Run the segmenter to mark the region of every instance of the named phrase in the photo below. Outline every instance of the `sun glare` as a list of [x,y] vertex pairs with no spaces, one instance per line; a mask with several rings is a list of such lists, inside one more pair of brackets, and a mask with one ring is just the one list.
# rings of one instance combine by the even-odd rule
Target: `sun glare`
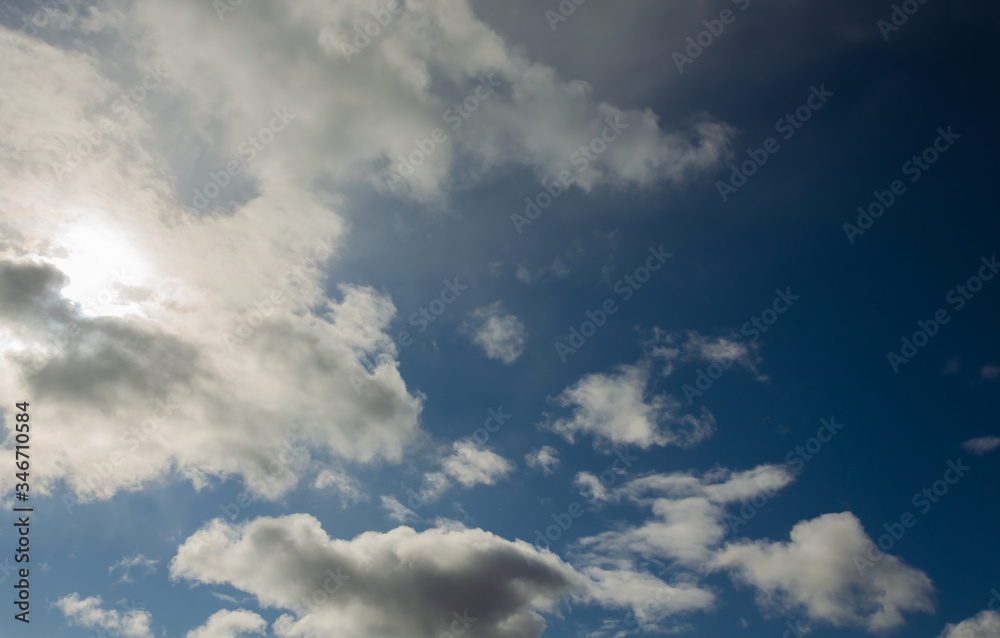
[[87,315],[120,315],[127,314],[136,307],[121,295],[126,287],[139,285],[148,278],[148,265],[130,241],[128,235],[110,227],[92,224],[75,226],[62,236],[60,246],[65,256],[53,258],[52,262],[69,277],[69,284],[61,291],[65,297],[80,305],[82,312]]

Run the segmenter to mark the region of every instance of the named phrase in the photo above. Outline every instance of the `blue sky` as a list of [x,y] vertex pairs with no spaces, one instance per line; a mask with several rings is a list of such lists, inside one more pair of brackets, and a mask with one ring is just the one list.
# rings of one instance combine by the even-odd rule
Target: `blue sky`
[[[982,3],[691,2],[677,6],[471,0],[85,3],[10,3],[0,13],[0,172],[0,411],[5,435],[0,489],[13,504],[16,402],[30,402],[31,623],[18,622],[8,602],[0,636],[385,637],[861,636],[1000,637],[1000,558],[996,550],[1000,355],[993,146],[998,132],[990,73],[1000,13]],[[17,536],[11,511],[0,535],[12,558]],[[0,557],[0,583],[16,584]]]

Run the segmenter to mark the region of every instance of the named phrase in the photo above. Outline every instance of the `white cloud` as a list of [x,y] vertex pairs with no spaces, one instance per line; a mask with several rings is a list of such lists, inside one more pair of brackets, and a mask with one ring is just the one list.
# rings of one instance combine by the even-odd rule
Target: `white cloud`
[[147,573],[155,573],[158,560],[149,559],[145,555],[140,553],[130,558],[125,556],[117,563],[109,567],[109,574],[113,574],[115,570],[120,569],[123,574],[117,583],[133,582],[131,575],[132,568],[137,567],[142,569]]
[[315,488],[321,490],[331,488],[339,495],[343,509],[362,501],[368,501],[369,497],[361,483],[342,469],[337,467],[328,467],[319,472],[313,484]]
[[[627,630],[634,625],[646,632],[674,633],[686,627],[677,623],[675,616],[696,611],[711,611],[715,604],[715,595],[710,591],[690,583],[668,584],[648,573],[629,569],[605,569],[598,567],[586,567],[581,570],[591,580],[590,593],[605,606],[629,609],[632,614],[622,623]],[[618,628],[613,622],[609,627]]]
[[472,341],[483,349],[487,357],[499,360],[506,364],[510,364],[517,360],[524,351],[525,339],[525,325],[516,316],[502,312],[500,302],[496,302],[491,305],[477,308],[473,311],[472,316],[481,321],[475,327],[465,323],[462,328],[464,332],[471,333]]
[[[436,638],[460,616],[473,619],[474,635],[490,638],[540,637],[546,624],[541,614],[553,611],[558,602],[572,595],[586,596],[587,580],[550,552],[538,551],[522,541],[510,542],[482,530],[466,529],[454,523],[420,532],[403,526],[385,533],[369,532],[350,540],[331,539],[312,516],[298,514],[276,518],[259,518],[240,525],[230,525],[218,518],[184,542],[170,565],[171,577],[206,584],[229,584],[256,597],[262,607],[294,611],[280,616],[273,626],[274,634],[284,637],[321,637],[334,632],[345,638],[404,635],[422,638]],[[306,598],[323,599],[323,604],[308,605]],[[338,575],[336,587],[329,574]],[[315,597],[314,592],[334,591]]]
[[690,473],[654,474],[634,479],[616,488],[608,489],[594,475],[582,474],[577,476],[577,482],[595,502],[617,502],[624,499],[651,509],[654,518],[637,526],[627,526],[582,539],[578,543],[590,562],[599,564],[639,556],[646,560],[670,559],[687,566],[698,567],[710,560],[713,550],[729,532],[739,529],[742,524],[731,524],[727,519],[727,506],[761,496],[766,501],[794,479],[784,466],[764,465],[741,473],[719,468],[700,477]]
[[132,609],[122,613],[113,609],[109,610],[102,608],[103,600],[98,596],[81,599],[77,593],[72,593],[56,601],[55,605],[66,617],[71,624],[93,629],[101,629],[116,635],[121,635],[127,638],[152,638],[153,634],[150,628],[152,618],[150,612]]
[[948,624],[938,638],[1000,638],[1000,613],[989,610],[984,610],[978,614],[957,624]]
[[[502,165],[519,164],[531,167],[542,178],[554,178],[562,170],[575,169],[569,158],[576,149],[601,135],[606,118],[618,118],[629,127],[594,161],[573,173],[577,184],[586,191],[600,184],[649,186],[662,181],[684,181],[717,163],[733,131],[727,126],[695,113],[696,122],[675,132],[662,129],[658,117],[648,109],[624,109],[596,100],[586,82],[559,78],[552,68],[528,60],[520,48],[511,46],[476,16],[466,0],[412,0],[372,43],[348,61],[341,50],[371,18],[369,2],[355,0],[333,3],[315,1],[241,7],[233,29],[220,30],[213,7],[195,2],[142,6],[131,15],[152,34],[145,44],[157,59],[168,60],[187,89],[188,109],[201,120],[209,110],[229,107],[232,117],[242,120],[257,106],[281,96],[300,113],[300,127],[292,135],[300,157],[289,167],[305,174],[325,174],[339,184],[355,178],[387,191],[387,169],[399,170],[399,158],[418,150],[414,140],[429,138],[436,127],[448,134],[396,192],[427,202],[440,202],[451,185],[483,180]],[[477,108],[457,128],[446,118],[449,107],[472,94],[484,75],[500,86],[487,98],[480,89]],[[269,36],[268,53],[260,49],[258,35],[265,28]],[[334,78],[330,86],[319,86],[311,80],[318,76]]]
[[986,436],[968,440],[962,443],[961,447],[971,454],[979,455],[983,455],[991,451],[1000,447],[1000,437],[994,436]]
[[381,498],[382,507],[387,510],[390,518],[395,521],[401,523],[405,523],[411,520],[419,520],[420,517],[411,509],[402,504],[397,498],[384,494]]
[[669,375],[674,372],[676,363],[698,362],[710,364],[719,364],[726,370],[734,364],[744,368],[753,374],[758,381],[767,381],[768,377],[759,373],[758,366],[761,361],[758,344],[743,340],[736,334],[713,336],[706,336],[697,331],[667,332],[655,328],[654,336],[647,345],[650,357],[665,361],[663,375]]
[[263,634],[267,627],[267,623],[262,617],[255,613],[244,609],[233,610],[221,610],[210,616],[204,625],[188,632],[185,638],[237,638],[251,634]]
[[580,489],[581,494],[586,496],[592,502],[596,504],[610,502],[615,500],[617,496],[603,484],[599,477],[589,472],[578,472],[574,479],[574,485]]
[[995,380],[1000,378],[1000,365],[993,364],[989,364],[982,367],[980,371],[981,376],[985,379],[990,380]]
[[728,544],[713,558],[711,565],[716,568],[729,570],[735,579],[751,585],[758,591],[758,603],[766,609],[785,614],[805,614],[809,619],[839,626],[857,626],[876,633],[903,625],[903,612],[932,612],[934,587],[925,573],[907,565],[896,556],[886,555],[872,565],[860,570],[854,561],[857,556],[864,557],[872,542],[855,516],[849,512],[825,515],[795,524],[787,542],[743,541]]
[[532,451],[525,455],[525,460],[529,467],[541,469],[544,475],[552,475],[560,462],[558,451],[556,448],[549,446],[544,446],[540,448]]
[[549,422],[548,427],[572,443],[577,435],[583,434],[595,437],[595,446],[606,442],[613,445],[630,444],[645,449],[654,446],[676,445],[682,447],[690,446],[711,435],[714,430],[715,421],[708,409],[703,409],[700,416],[680,414],[681,404],[675,397],[666,394],[650,395],[646,390],[649,379],[649,366],[644,363],[620,366],[613,374],[596,373],[584,376],[576,384],[565,389],[555,400],[559,406],[573,408],[573,416]]
[[514,468],[513,463],[491,451],[482,447],[471,441],[458,441],[453,444],[453,453],[445,458],[442,462],[442,469],[449,476],[465,487],[469,487],[479,484],[492,485],[500,479],[507,476]]
[[[575,482],[592,503],[629,501],[650,509],[655,517],[638,525],[618,524],[612,530],[581,539],[570,549],[575,563],[594,583],[595,590],[631,609],[632,616],[622,621],[606,621],[605,633],[617,635],[636,626],[647,632],[675,633],[691,629],[676,617],[682,613],[713,610],[716,598],[711,589],[699,585],[698,580],[714,551],[727,533],[727,508],[734,503],[763,496],[767,499],[791,481],[792,477],[784,467],[764,465],[742,473],[719,469],[699,477],[691,473],[655,474],[633,479],[617,487],[604,484],[596,475],[579,473]],[[676,581],[669,585],[649,573],[649,564],[665,564]]]
[[[373,43],[348,62],[339,46],[355,37],[354,28],[371,20],[367,1],[241,4],[222,29],[213,4],[196,1],[129,3],[114,1],[82,18],[72,12],[38,37],[23,37],[0,26],[0,38],[17,37],[15,50],[0,61],[0,81],[8,97],[0,105],[0,228],[0,278],[8,283],[2,295],[0,394],[41,397],[36,418],[56,425],[38,452],[53,460],[38,472],[38,488],[45,494],[61,479],[85,502],[166,479],[188,480],[199,489],[214,480],[239,475],[260,497],[277,498],[299,482],[313,458],[333,457],[362,462],[396,462],[418,434],[422,397],[409,391],[398,370],[397,351],[387,329],[396,309],[389,298],[370,287],[325,278],[347,235],[338,188],[361,182],[387,193],[386,172],[438,126],[450,135],[396,194],[441,205],[453,186],[485,181],[503,165],[526,165],[543,179],[570,168],[570,154],[617,118],[629,126],[603,154],[573,175],[584,191],[600,184],[640,186],[683,181],[716,164],[729,140],[729,128],[700,115],[692,125],[670,132],[649,109],[624,109],[595,99],[585,82],[561,79],[551,68],[533,62],[477,18],[466,0],[412,0]],[[491,317],[477,340],[490,355],[511,363],[523,350],[523,325],[511,315]],[[491,74],[500,87],[456,130],[443,121],[444,113]],[[272,425],[280,420],[284,436],[308,448],[308,456],[261,480],[280,441]],[[195,195],[232,160],[242,168],[197,216]],[[262,150],[244,156],[239,145],[266,126],[276,131]],[[131,67],[102,52],[133,51]],[[119,96],[135,89],[143,96],[126,106]],[[148,68],[157,70],[154,88],[143,87]],[[324,298],[326,289],[339,290],[334,301]],[[318,237],[327,243],[312,255]],[[369,382],[356,393],[355,379]]]
[[[370,287],[325,279],[346,235],[338,187],[361,182],[387,192],[385,173],[436,127],[449,129],[449,137],[396,194],[441,204],[452,186],[484,181],[504,164],[528,165],[540,178],[555,178],[579,146],[600,135],[609,119],[628,123],[619,140],[574,175],[577,186],[642,186],[685,180],[716,164],[729,140],[729,128],[699,115],[695,124],[670,132],[649,109],[625,109],[596,100],[585,82],[561,80],[551,68],[532,62],[476,17],[466,0],[413,0],[373,44],[348,61],[339,46],[355,36],[354,27],[371,20],[367,1],[242,4],[222,28],[212,4],[190,0],[123,4],[113,0],[106,8],[57,26],[78,31],[25,38],[0,64],[0,82],[9,98],[0,103],[0,227],[0,277],[9,283],[2,297],[0,394],[45,397],[35,412],[56,429],[37,445],[52,462],[39,469],[38,487],[44,494],[62,479],[85,502],[166,479],[188,480],[199,489],[214,480],[239,475],[257,495],[276,499],[299,482],[313,458],[333,457],[362,462],[396,462],[418,434],[422,397],[410,392],[399,373],[396,348],[386,329],[396,310],[391,300]],[[523,351],[523,325],[510,315],[490,318],[479,340],[490,355],[510,363]],[[490,74],[502,87],[454,132],[443,121],[444,112]],[[241,173],[197,216],[194,189],[201,189],[231,161],[241,162]],[[281,442],[272,425],[280,420],[284,436],[308,448],[308,456],[261,480]],[[270,125],[278,133],[251,158],[240,152],[240,143]],[[108,51],[133,51],[134,67],[102,56]],[[117,99],[138,86],[143,97],[128,106]],[[142,88],[147,69],[160,69],[154,89]],[[326,289],[339,290],[333,302],[324,298]],[[29,283],[20,298],[11,291]],[[356,393],[355,379],[369,382]],[[16,34],[0,26],[0,38]]]

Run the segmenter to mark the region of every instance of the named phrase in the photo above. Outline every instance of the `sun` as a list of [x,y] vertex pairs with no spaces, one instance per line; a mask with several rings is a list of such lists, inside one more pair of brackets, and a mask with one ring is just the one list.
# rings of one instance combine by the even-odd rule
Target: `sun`
[[61,290],[63,296],[77,304],[83,314],[90,316],[119,316],[135,311],[138,307],[123,294],[127,288],[140,285],[149,279],[149,264],[126,233],[110,225],[98,222],[81,220],[76,224],[62,231],[57,241],[57,256],[50,257],[51,262],[69,278],[69,284]]

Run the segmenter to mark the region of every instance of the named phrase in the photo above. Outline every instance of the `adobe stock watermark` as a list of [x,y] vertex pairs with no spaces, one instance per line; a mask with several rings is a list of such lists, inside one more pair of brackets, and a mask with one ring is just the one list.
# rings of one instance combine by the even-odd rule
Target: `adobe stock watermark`
[[[54,358],[70,344],[72,340],[79,336],[81,329],[79,321],[72,321],[61,326],[58,332],[47,341],[48,350],[43,354],[34,358],[26,365],[26,369],[23,373],[23,378],[27,379],[43,371]],[[95,315],[112,304],[117,295],[109,286],[105,286],[96,294],[88,298],[79,304],[79,309],[85,313]],[[112,271],[113,278],[120,286],[124,287],[130,285],[124,269],[120,268]],[[77,304],[70,300],[66,300],[69,311],[77,311]]]
[[[559,540],[572,526],[575,521],[583,516],[584,511],[581,505],[574,501],[569,504],[565,511],[560,510],[549,514],[553,523],[535,530],[535,541],[532,545],[538,550],[550,550],[552,542]],[[610,488],[623,476],[627,474],[628,470],[639,457],[630,455],[626,449],[616,448],[614,452],[616,457],[608,467],[597,477],[604,489]],[[581,490],[581,494],[591,505],[595,504],[600,500],[595,487],[585,484]]]
[[557,8],[559,13],[551,10],[545,10],[544,15],[552,31],[555,32],[559,24],[567,21],[569,17],[575,13],[577,7],[585,3],[587,0],[561,0]]
[[[918,330],[910,336],[902,336],[900,352],[889,351],[886,357],[895,374],[899,372],[900,366],[913,360],[921,349],[929,343],[930,339],[937,335],[942,326],[950,322],[951,318],[946,308],[938,308],[930,320],[917,320]],[[962,285],[958,285],[945,294],[945,301],[953,306],[955,312],[960,312],[973,297],[984,288],[984,282],[991,281],[1000,269],[995,253],[991,258],[981,257],[981,265],[976,274],[972,276]]]
[[[829,420],[821,418],[819,427],[815,436],[807,439],[803,445],[797,445],[788,452],[784,458],[785,463],[791,466],[792,471],[799,471],[818,454],[825,444],[831,441],[844,424],[835,422],[835,417],[831,416]],[[737,516],[727,513],[726,521],[730,528],[731,532],[736,533],[739,527],[746,524],[780,491],[781,487],[772,479],[767,479],[762,483],[763,492],[756,494],[749,499],[743,501]]]
[[[724,31],[726,26],[734,23],[737,15],[732,9],[722,9],[717,19],[703,20],[702,24],[705,26],[705,30],[699,32],[694,36],[688,36],[686,40],[688,46],[683,50],[687,55],[675,51],[672,57],[680,73],[684,73],[684,65],[692,64],[704,51],[709,48]],[[751,0],[730,0],[734,4],[740,5],[740,11],[744,11],[751,5]]]
[[[907,510],[898,517],[898,522],[894,521],[882,525],[886,533],[879,536],[876,543],[871,543],[864,555],[854,554],[853,561],[859,573],[863,575],[865,570],[873,566],[884,557],[884,552],[890,551],[905,535],[907,530],[915,526],[917,522],[916,516]],[[947,468],[940,479],[934,481],[930,488],[926,487],[912,496],[911,502],[914,507],[919,508],[920,515],[926,515],[949,491],[951,486],[957,484],[972,467],[963,464],[962,458],[957,461],[947,460]]]
[[[444,286],[439,294],[425,306],[421,306],[408,316],[408,323],[417,329],[418,334],[425,332],[445,311],[451,304],[455,303],[464,291],[468,288],[468,284],[460,284],[458,276],[443,280]],[[373,382],[371,377],[352,374],[351,382],[356,394],[359,394]],[[395,342],[401,349],[408,347],[414,343],[414,336],[407,330],[401,330],[395,338]]]
[[[415,174],[417,169],[425,163],[448,140],[448,132],[441,128],[434,128],[427,138],[414,138],[415,149],[405,157],[401,154],[397,156],[397,165],[395,170],[390,170],[385,178],[391,191],[395,191],[399,184]],[[479,109],[481,105],[491,98],[502,84],[493,80],[493,73],[478,77],[479,84],[459,102],[454,104],[442,114],[442,120],[449,125],[452,131],[457,131],[468,118]]]
[[[902,180],[896,179],[891,182],[886,191],[873,190],[873,200],[865,207],[859,206],[856,224],[844,223],[843,227],[849,243],[853,245],[857,236],[861,235],[873,226],[874,222],[893,206],[897,198],[906,193],[907,189]],[[932,165],[937,162],[941,155],[950,149],[961,135],[953,133],[949,125],[947,129],[937,128],[938,135],[931,144],[918,155],[914,155],[901,166],[902,175],[909,176],[910,183],[916,183]]]
[[220,21],[220,22],[224,21],[226,14],[233,12],[240,6],[243,4],[243,0],[213,0],[212,5]]
[[298,264],[291,267],[280,277],[278,285],[256,301],[253,308],[241,314],[232,333],[225,335],[223,339],[230,354],[234,351],[236,346],[241,345],[254,334],[255,330],[263,324],[265,319],[282,307],[289,301],[284,295],[297,279],[304,282],[310,281],[322,272],[320,265],[335,252],[329,242],[332,238],[318,240],[312,249]]
[[[755,316],[741,326],[741,334],[750,338],[749,344],[756,343],[760,336],[776,323],[780,315],[788,311],[801,296],[791,293],[789,286],[785,290],[775,289],[776,296],[770,307],[761,312],[760,316]],[[736,355],[722,356],[721,361],[712,362],[705,369],[699,368],[696,373],[695,385],[685,384],[681,387],[688,404],[692,406],[694,397],[700,397],[713,386],[715,381],[722,377],[725,371],[731,368],[738,358]]]
[[[495,409],[491,408],[486,410],[487,416],[482,425],[474,430],[471,439],[481,446],[486,444],[490,437],[490,435],[495,433],[512,418],[511,414],[504,413],[502,405]],[[408,497],[407,504],[409,508],[415,511],[430,504],[428,499],[423,495],[410,488],[406,488],[406,492]]]
[[[170,419],[190,395],[187,391],[179,394],[166,395],[163,400],[155,400],[155,407],[147,417],[124,433],[120,439],[121,447],[112,451],[106,459],[92,464],[94,470],[81,482],[94,492],[100,492],[102,487],[114,474],[117,468],[133,456],[143,442],[156,434],[161,427]],[[75,507],[84,503],[74,494],[63,494],[61,501],[71,516]]]
[[655,618],[660,610],[666,603],[670,599],[674,597],[674,590],[660,589],[654,598],[650,598],[646,600],[639,606],[638,611],[628,611],[623,618],[623,622],[626,628],[635,627],[645,628],[647,624],[647,620],[651,618]]
[[[730,165],[731,173],[728,181],[717,181],[716,185],[723,202],[727,202],[730,195],[737,192],[768,160],[770,155],[777,153],[781,148],[776,139],[769,136],[759,148],[745,150],[749,158],[740,164]],[[824,84],[820,84],[818,88],[814,85],[810,87],[810,92],[803,104],[777,121],[774,128],[776,133],[783,134],[783,139],[790,140],[805,122],[809,121],[814,113],[822,108],[834,93],[826,90]]]
[[883,37],[884,41],[888,41],[891,34],[897,31],[908,22],[911,16],[915,15],[923,4],[926,4],[927,0],[904,0],[900,5],[894,4],[891,5],[892,10],[888,20],[880,19],[875,23]]
[[[285,473],[291,470],[293,462],[297,460],[308,458],[309,454],[306,448],[294,446],[286,440],[281,440],[282,451],[268,462],[264,469],[260,469],[244,479],[244,485],[253,483],[258,479],[262,479],[262,483],[269,483],[274,481]],[[220,511],[227,517],[230,522],[235,521],[242,511],[250,507],[258,501],[259,497],[249,490],[244,490],[238,494],[232,502],[219,504]]]
[[329,603],[331,596],[337,593],[346,582],[350,580],[350,575],[342,574],[342,568],[338,566],[335,571],[329,568],[324,573],[325,578],[321,587],[316,589],[310,594],[305,596],[292,606],[297,616],[301,617]]
[[204,210],[212,200],[219,196],[222,192],[231,182],[234,177],[250,166],[256,158],[259,152],[263,150],[274,141],[276,135],[285,129],[289,123],[298,117],[288,111],[286,105],[272,110],[274,115],[266,126],[260,128],[256,134],[249,136],[239,143],[236,150],[239,155],[246,158],[245,165],[235,159],[228,161],[225,167],[217,172],[209,172],[210,181],[205,184],[201,189],[193,188],[194,196],[192,200],[192,207],[198,211]]
[[[416,328],[418,334],[422,334],[444,313],[448,306],[456,302],[463,292],[468,288],[468,284],[461,284],[458,277],[443,280],[444,285],[439,295],[433,299],[425,306],[421,306],[409,315],[408,320],[409,325]],[[398,336],[399,343],[405,347],[411,345],[413,341],[408,331],[402,331]]]
[[[105,140],[106,136],[111,134],[116,130],[118,125],[108,117],[101,117],[97,126],[83,131],[82,135],[85,139],[77,144],[75,148],[67,153],[63,161],[50,164],[59,182],[82,164],[84,160],[100,148]],[[145,68],[146,72],[142,79],[128,91],[123,93],[111,103],[109,110],[118,115],[119,122],[124,122],[135,109],[156,89],[161,85],[167,74],[158,63],[154,69]]]
[[[61,12],[58,5],[62,4],[68,7],[71,3],[67,0],[36,0],[34,1],[42,8],[30,15],[26,14],[22,15],[22,25],[18,30],[27,36],[32,37],[38,34],[40,28],[44,28],[50,24],[50,20],[54,18]],[[7,36],[12,46],[17,50],[24,41],[22,37],[20,40],[15,41],[13,32]]]
[[[561,361],[565,364],[569,355],[574,354],[585,345],[587,340],[595,335],[598,330],[606,324],[610,316],[618,312],[619,307],[614,297],[609,297],[602,302],[596,311],[586,310],[584,314],[586,318],[579,327],[571,326],[565,343],[558,337],[553,345]],[[643,265],[636,267],[633,272],[618,280],[613,286],[613,290],[620,295],[622,302],[628,301],[651,277],[653,272],[660,270],[668,258],[672,257],[674,253],[666,253],[661,245],[657,248],[652,246],[648,248],[649,255]]]
[[341,50],[347,61],[351,62],[351,57],[358,55],[376,39],[382,34],[384,28],[388,27],[393,21],[395,17],[403,13],[404,5],[398,0],[389,0],[385,8],[368,11],[373,19],[360,27],[354,26],[355,37],[352,44],[341,42]]
[[454,618],[451,622],[448,630],[441,633],[438,638],[456,638],[464,634],[478,619],[469,615],[468,609],[465,609],[461,614],[457,611],[453,611],[452,616]]
[[[547,209],[556,199],[569,190],[574,181],[573,175],[567,170],[563,170],[557,175],[557,179],[550,180],[548,184],[542,182],[544,190],[538,192],[534,198],[526,197],[524,214],[512,213],[510,217],[516,231],[521,235],[524,226],[529,225],[541,215],[543,209]],[[610,117],[604,119],[606,125],[602,130],[601,135],[593,138],[588,144],[582,145],[567,157],[571,164],[576,167],[577,174],[586,170],[590,163],[598,159],[629,125],[626,119],[623,123],[621,115],[616,115],[613,121]]]

